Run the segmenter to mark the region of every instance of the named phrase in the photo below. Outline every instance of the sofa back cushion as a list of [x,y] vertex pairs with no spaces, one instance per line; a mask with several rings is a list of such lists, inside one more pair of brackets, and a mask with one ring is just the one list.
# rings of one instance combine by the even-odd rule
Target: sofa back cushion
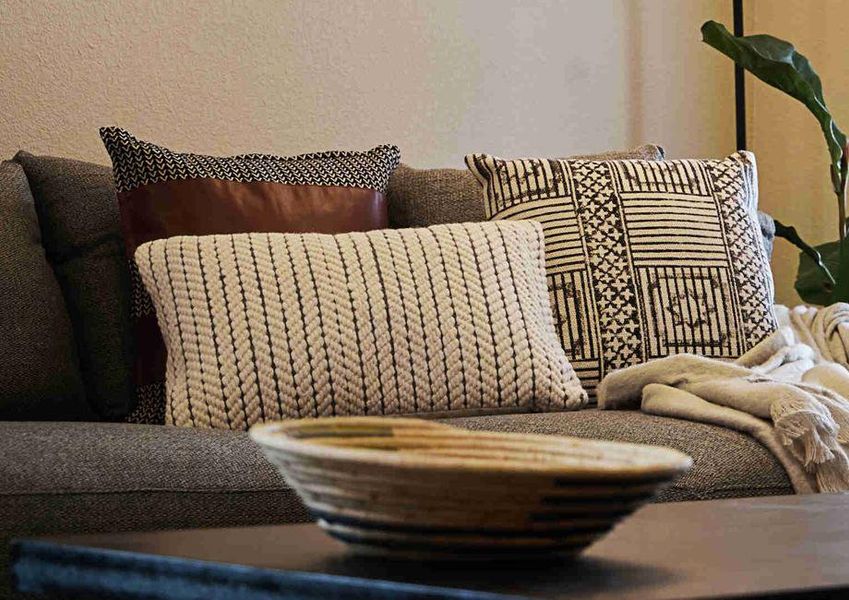
[[124,251],[111,168],[100,165],[61,158],[32,155],[21,151],[13,159],[22,166],[28,178],[40,224],[44,248],[61,287],[73,327],[87,399],[96,411],[106,420],[119,420],[126,416],[133,402],[133,385],[131,368],[133,343],[130,316],[130,294],[128,265]]
[[[390,178],[387,194],[390,226],[394,228],[423,227],[446,223],[480,222],[486,219],[481,189],[474,177],[467,169],[442,168],[434,169],[416,169],[402,163]],[[630,150],[612,151],[590,155],[580,155],[570,158],[585,158],[601,160],[630,159],[662,160],[664,156],[663,149],[657,145],[647,144]]]
[[759,210],[758,212],[758,221],[767,256],[772,257],[775,238],[776,236],[776,228],[775,221],[772,216]]
[[71,323],[59,285],[41,243],[41,236],[32,196],[25,173],[18,163],[5,161],[0,164],[0,286],[0,354],[2,361],[0,372],[0,420],[75,420],[93,418],[93,413],[86,403]]

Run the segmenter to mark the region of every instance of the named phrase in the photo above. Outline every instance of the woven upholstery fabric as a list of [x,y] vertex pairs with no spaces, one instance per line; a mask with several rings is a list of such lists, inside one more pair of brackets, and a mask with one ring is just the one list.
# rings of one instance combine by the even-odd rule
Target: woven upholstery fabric
[[172,238],[145,244],[138,249],[135,260],[153,300],[168,349],[167,422],[175,425],[243,429],[259,421],[310,416],[498,412],[579,408],[586,400],[555,334],[545,286],[542,229],[538,224],[503,222],[344,234],[256,234]]
[[[129,260],[141,243],[179,235],[199,235],[253,232],[310,232],[337,233],[385,228],[387,224],[385,190],[390,175],[399,162],[398,147],[387,145],[363,152],[332,151],[285,157],[260,154],[220,157],[174,152],[161,146],[140,140],[119,127],[101,128],[101,137],[112,160],[125,247]],[[163,423],[165,415],[165,350],[150,300],[135,271],[131,268],[136,352],[134,370],[137,404],[129,419],[134,422]]]
[[584,410],[558,413],[486,416],[445,420],[449,424],[475,430],[560,435],[666,446],[682,451],[693,458],[694,464],[691,470],[659,494],[657,501],[703,500],[747,496],[794,494],[794,490],[783,468],[771,452],[749,435],[718,426],[645,414],[638,411],[599,411],[593,407]]
[[[0,482],[0,598],[8,597],[8,543],[12,538],[55,533],[88,533],[177,528],[239,526],[301,522],[309,518],[299,499],[245,433],[123,424],[59,423],[0,423]],[[642,414],[635,411],[598,411],[594,409],[554,413],[487,416],[446,419],[447,424],[479,430],[550,434],[658,444],[673,447],[694,457],[694,468],[659,495],[658,501],[697,500],[745,496],[793,494],[790,482],[771,453],[749,436],[720,427]]]
[[774,219],[769,215],[761,211],[758,211],[758,220],[762,237],[768,258],[772,256],[775,236],[776,234],[776,228]]
[[93,414],[85,400],[71,323],[62,295],[61,289],[42,246],[39,225],[26,175],[19,163],[0,161],[0,288],[0,355],[2,359],[0,370],[0,420],[20,419],[35,420],[92,418]]
[[182,428],[118,423],[0,422],[0,450],[4,459],[0,465],[3,484],[0,488],[0,497],[45,494],[110,494],[152,492],[224,492],[275,491],[286,487],[275,468],[264,459],[258,446],[242,432],[228,432],[211,430],[193,431]]
[[32,192],[41,230],[42,243],[60,286],[72,325],[87,401],[103,419],[122,420],[134,404],[132,369],[134,339],[130,311],[130,277],[123,241],[111,169],[105,166],[61,158],[32,155],[22,151],[13,158],[25,170]]
[[[394,228],[415,227],[425,227],[438,224],[451,223],[477,222],[486,220],[480,187],[467,169],[440,168],[436,169],[416,169],[402,163],[392,174],[387,190],[389,225]],[[661,147],[649,143],[630,150],[612,151],[591,155],[578,155],[570,158],[583,158],[600,160],[629,159],[662,160],[664,155]]]
[[0,423],[0,499],[0,598],[11,597],[8,575],[8,543],[12,538],[61,533],[91,533],[205,527],[243,526],[305,522],[310,519],[305,507],[245,433],[106,423]]
[[757,216],[757,177],[754,156],[742,151],[723,160],[607,161],[528,159],[506,160],[482,154],[469,155],[466,162],[483,187],[486,215],[493,220],[538,220],[546,231],[546,264],[549,290],[558,331],[568,356],[586,389],[593,395],[599,381],[607,372],[671,354],[685,352],[721,358],[736,358],[774,331],[777,325],[773,307],[773,282]]

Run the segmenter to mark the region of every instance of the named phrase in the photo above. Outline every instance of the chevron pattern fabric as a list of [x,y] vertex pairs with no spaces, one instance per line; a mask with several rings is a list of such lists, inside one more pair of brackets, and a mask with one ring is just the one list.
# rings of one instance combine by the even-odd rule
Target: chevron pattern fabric
[[181,426],[243,429],[263,420],[342,415],[428,414],[432,416],[576,409],[588,400],[560,346],[546,292],[542,230],[537,224],[500,222],[441,225],[423,229],[386,230],[336,235],[263,233],[171,238],[141,245],[134,258],[153,300],[168,349],[166,422]]
[[776,329],[773,307],[773,283],[757,217],[757,176],[754,155],[742,151],[722,160],[606,161],[528,159],[506,160],[480,153],[465,157],[468,167],[482,185],[486,215],[491,220],[534,220],[543,224],[548,288],[557,329],[566,353],[591,398],[601,378],[610,371],[674,353],[691,353],[731,359],[739,356]]
[[136,405],[127,421],[138,423],[163,423],[165,416],[165,348],[158,329],[152,303],[131,260],[135,250],[142,243],[174,236],[240,233],[257,231],[337,233],[378,229],[388,226],[384,192],[391,174],[400,161],[398,147],[386,145],[362,152],[332,151],[283,157],[261,154],[220,157],[175,152],[136,138],[118,127],[105,127],[99,131],[112,160],[124,241],[131,266],[132,307],[136,344],[135,375]]
[[99,132],[113,163],[116,188],[119,193],[129,191],[143,185],[178,179],[210,178],[242,182],[269,182],[286,184],[359,187],[385,191],[390,175],[400,161],[400,151],[396,146],[384,145],[365,152],[334,151],[304,154],[292,157],[282,157],[265,154],[247,154],[230,157],[218,157],[184,153],[176,153],[157,145],[137,139],[125,130],[115,127],[103,127]]

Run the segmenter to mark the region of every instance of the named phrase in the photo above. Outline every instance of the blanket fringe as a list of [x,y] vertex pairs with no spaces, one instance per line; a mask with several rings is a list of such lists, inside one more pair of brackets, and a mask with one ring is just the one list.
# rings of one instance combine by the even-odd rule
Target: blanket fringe
[[849,476],[846,475],[849,470],[849,460],[842,448],[837,448],[835,454],[835,458],[824,463],[818,466],[816,473],[816,480],[820,492],[832,493],[849,491]]
[[809,403],[796,399],[783,399],[773,404],[773,422],[779,439],[802,464],[807,471],[815,473],[818,488],[822,492],[838,492],[849,491],[849,458],[838,441],[838,433],[841,429],[822,406],[815,403]]
[[777,434],[782,442],[803,465],[809,471],[815,467],[835,458],[832,449],[834,443],[828,443],[834,439],[836,432],[831,423],[822,419],[822,416],[810,411],[800,411],[780,416],[773,416],[773,421]]

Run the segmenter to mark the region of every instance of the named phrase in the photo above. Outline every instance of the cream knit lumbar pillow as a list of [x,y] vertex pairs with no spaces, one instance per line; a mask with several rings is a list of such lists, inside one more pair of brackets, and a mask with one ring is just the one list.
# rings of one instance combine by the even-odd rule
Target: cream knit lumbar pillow
[[169,238],[141,245],[135,256],[143,280],[152,297],[168,351],[166,423],[185,426],[243,429],[263,420],[340,415],[427,414],[444,415],[575,409],[587,400],[556,336],[546,287],[542,228],[536,223],[499,222],[335,235],[262,233]]

